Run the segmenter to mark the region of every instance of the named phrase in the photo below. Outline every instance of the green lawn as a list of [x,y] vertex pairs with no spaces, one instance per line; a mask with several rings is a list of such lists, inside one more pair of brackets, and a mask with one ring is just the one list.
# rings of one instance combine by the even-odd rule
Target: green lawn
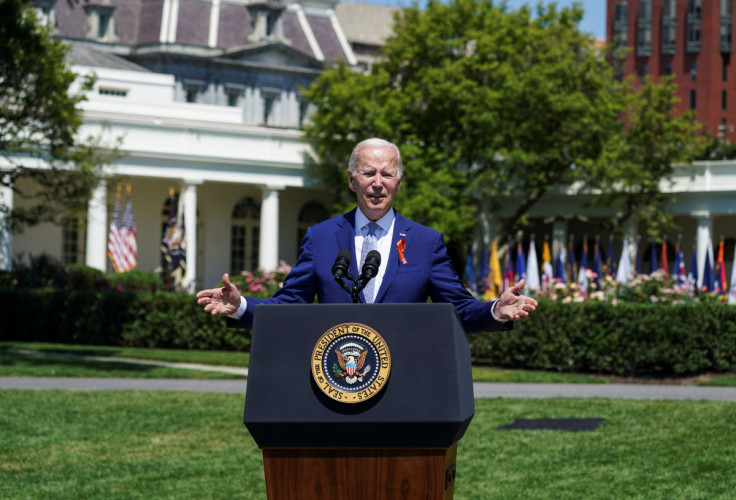
[[23,350],[44,353],[67,353],[92,356],[125,358],[169,362],[176,362],[238,367],[248,367],[249,353],[244,352],[187,350],[181,349],[160,349],[102,346],[95,346],[64,344],[20,342],[0,342],[0,352],[10,350]]
[[[80,356],[90,356],[184,363],[247,368],[249,360],[249,353],[225,351],[207,351],[172,349],[158,349],[20,342],[0,342],[0,376],[126,377],[147,378],[243,378],[239,375],[213,372],[205,372],[119,363],[50,356],[33,356],[28,353],[45,354],[70,354]],[[502,369],[484,366],[473,366],[473,377],[476,382],[549,383],[606,383],[605,379],[587,375],[540,371]],[[699,384],[713,386],[736,386],[736,375],[727,375]],[[16,353],[23,350],[24,354]]]
[[0,348],[0,376],[53,377],[105,377],[140,378],[177,378],[200,379],[222,379],[245,378],[243,375],[206,371],[127,363],[111,361],[91,360],[73,356],[10,352]]
[[[48,498],[61,499],[97,498],[118,499],[261,499],[265,498],[261,454],[242,424],[243,397],[239,395],[135,391],[87,392],[0,390],[0,499]],[[476,414],[459,448],[455,499],[695,499],[731,498],[736,488],[736,435],[733,431],[736,403],[697,401],[651,401],[560,399],[539,400],[509,399],[476,400]],[[518,418],[600,417],[607,420],[594,432],[530,431],[502,431],[496,429]]]

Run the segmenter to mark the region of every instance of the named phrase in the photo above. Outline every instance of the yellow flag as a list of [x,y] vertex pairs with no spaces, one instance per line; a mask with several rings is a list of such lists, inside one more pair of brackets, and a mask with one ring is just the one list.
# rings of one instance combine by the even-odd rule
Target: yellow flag
[[496,298],[499,296],[502,282],[500,263],[498,252],[497,240],[495,238],[492,243],[489,266],[490,270],[485,295],[485,300],[491,300]]
[[543,252],[542,257],[543,263],[551,263],[552,260],[550,248],[548,241],[545,241],[543,245]]

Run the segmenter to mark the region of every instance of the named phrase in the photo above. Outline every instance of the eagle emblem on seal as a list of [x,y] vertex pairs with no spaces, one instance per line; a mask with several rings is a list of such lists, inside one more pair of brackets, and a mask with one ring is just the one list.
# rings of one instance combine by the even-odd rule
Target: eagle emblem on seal
[[368,351],[359,344],[353,342],[349,342],[338,347],[335,351],[338,363],[333,365],[333,371],[334,375],[342,379],[349,384],[354,384],[357,382],[362,382],[364,377],[371,369],[371,365],[364,365]]

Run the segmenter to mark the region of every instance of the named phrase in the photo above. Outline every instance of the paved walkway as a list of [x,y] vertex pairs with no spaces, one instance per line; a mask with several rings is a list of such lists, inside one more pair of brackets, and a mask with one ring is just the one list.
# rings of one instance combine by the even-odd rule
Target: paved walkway
[[[522,383],[474,383],[475,396],[479,398],[602,398],[648,400],[707,400],[736,402],[736,388],[623,384],[544,384]],[[18,377],[0,377],[0,389],[26,389],[43,390],[58,389],[80,391],[121,390],[149,390],[230,393],[245,394],[246,380],[147,379],[115,378]]]
[[[684,386],[649,384],[618,384],[474,383],[474,391],[476,398],[601,398],[647,400],[707,400],[736,402],[736,388],[719,387]],[[245,394],[246,380],[153,379],[119,378],[26,377],[0,377],[0,389],[18,389],[49,390],[56,389],[80,391],[125,390],[146,390],[233,393]],[[184,363],[173,363],[122,358],[117,358],[63,354],[63,356],[82,357],[99,361],[122,362],[239,374],[246,375],[248,369]]]

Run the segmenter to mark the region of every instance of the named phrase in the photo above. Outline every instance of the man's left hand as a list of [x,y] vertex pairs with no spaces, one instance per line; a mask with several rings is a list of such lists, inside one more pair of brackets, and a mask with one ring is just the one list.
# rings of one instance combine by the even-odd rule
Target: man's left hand
[[523,279],[503,292],[495,305],[494,313],[499,319],[506,320],[518,320],[529,316],[529,313],[535,311],[538,302],[533,298],[522,295],[521,294],[525,286],[525,280]]

